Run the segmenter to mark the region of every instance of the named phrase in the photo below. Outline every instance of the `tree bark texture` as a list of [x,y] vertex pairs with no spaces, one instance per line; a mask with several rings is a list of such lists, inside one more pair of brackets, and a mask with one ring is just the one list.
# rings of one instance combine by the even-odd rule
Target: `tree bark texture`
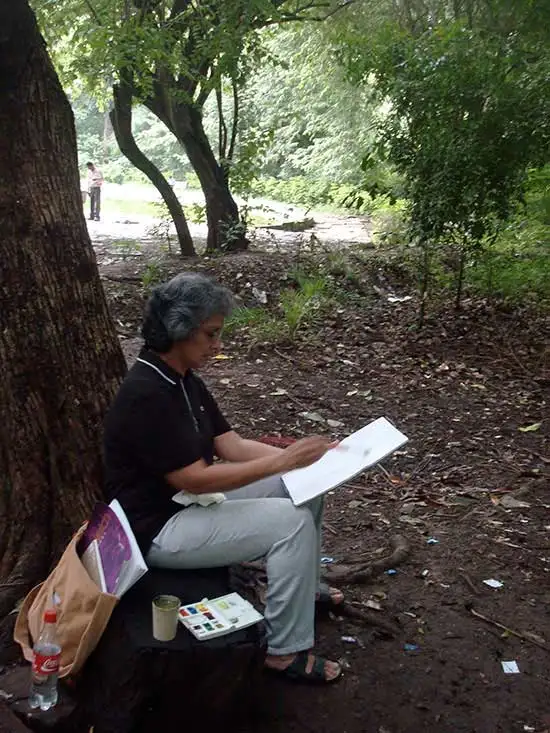
[[145,174],[160,193],[169,211],[175,226],[182,256],[188,256],[196,255],[193,242],[182,207],[173,189],[157,167],[138,147],[132,132],[132,90],[123,84],[113,86],[113,95],[114,105],[110,115],[116,139],[121,151],[133,165]]
[[126,368],[103,292],[82,209],[73,114],[52,65],[27,0],[12,0],[0,4],[0,220],[2,224],[0,243],[0,402],[2,413],[0,424],[0,617],[4,616],[34,583],[42,580],[70,535],[86,517],[101,488],[101,440],[103,415]]
[[199,179],[205,198],[208,230],[207,251],[223,250],[234,251],[247,249],[249,243],[244,226],[240,219],[238,207],[230,192],[228,182],[223,169],[217,162],[204,129],[201,110],[195,105],[183,102],[175,103],[170,100],[169,80],[155,83],[154,96],[145,101],[146,106],[165,124],[176,137],[185,150],[188,158]]

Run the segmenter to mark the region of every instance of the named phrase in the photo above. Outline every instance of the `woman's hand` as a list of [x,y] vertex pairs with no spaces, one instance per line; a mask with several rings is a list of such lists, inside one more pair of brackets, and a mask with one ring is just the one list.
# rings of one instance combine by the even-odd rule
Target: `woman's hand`
[[281,468],[281,472],[303,467],[308,466],[318,460],[330,449],[335,447],[338,443],[321,436],[311,436],[299,440],[285,449],[278,458]]

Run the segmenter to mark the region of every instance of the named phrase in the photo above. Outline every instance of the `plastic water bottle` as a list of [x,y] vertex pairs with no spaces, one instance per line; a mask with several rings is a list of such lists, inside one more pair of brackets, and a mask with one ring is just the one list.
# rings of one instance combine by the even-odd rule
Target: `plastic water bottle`
[[58,700],[58,693],[57,686],[60,656],[61,648],[57,640],[56,625],[57,615],[55,610],[46,610],[44,614],[44,627],[33,648],[34,660],[33,658],[31,685],[29,697],[29,704],[31,708],[39,708],[45,711],[55,706]]

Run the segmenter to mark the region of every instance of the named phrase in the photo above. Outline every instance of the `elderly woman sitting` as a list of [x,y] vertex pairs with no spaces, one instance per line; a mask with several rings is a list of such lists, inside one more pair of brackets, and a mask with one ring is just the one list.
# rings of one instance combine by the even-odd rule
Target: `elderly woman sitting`
[[[222,566],[265,557],[268,581],[265,615],[268,637],[267,667],[293,679],[330,683],[341,675],[340,665],[313,654],[315,601],[319,598],[319,586],[322,498],[296,508],[287,496],[280,474],[288,470],[309,465],[321,457],[332,445],[325,437],[303,438],[284,450],[240,437],[229,425],[203,381],[194,373],[219,351],[224,319],[232,308],[231,292],[202,275],[184,273],[155,288],[147,304],[142,331],[146,345],[129,371],[107,415],[104,432],[107,496],[120,500],[149,566],[191,569]],[[342,601],[342,594],[334,588],[324,592],[333,605]],[[180,504],[172,499],[177,493]],[[214,463],[215,455],[223,461]]]

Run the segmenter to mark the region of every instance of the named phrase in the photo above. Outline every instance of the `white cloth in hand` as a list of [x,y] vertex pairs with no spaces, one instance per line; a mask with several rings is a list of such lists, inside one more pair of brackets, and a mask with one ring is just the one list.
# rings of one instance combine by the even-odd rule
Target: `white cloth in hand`
[[225,494],[221,493],[211,493],[195,494],[185,491],[181,491],[172,496],[173,501],[186,507],[195,504],[206,507],[212,504],[218,504],[226,500]]

